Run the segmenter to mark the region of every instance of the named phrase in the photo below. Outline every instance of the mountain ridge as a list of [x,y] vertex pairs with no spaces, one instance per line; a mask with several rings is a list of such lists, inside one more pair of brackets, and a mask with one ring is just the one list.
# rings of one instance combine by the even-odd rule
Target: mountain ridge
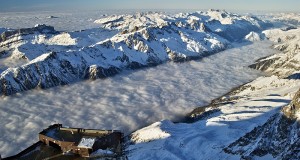
[[[39,25],[31,29],[22,30],[28,31],[26,35],[21,34],[17,31],[11,31],[2,33],[2,35],[10,35],[6,36],[5,41],[0,42],[0,46],[5,49],[6,55],[3,60],[21,61],[19,62],[24,65],[6,66],[0,76],[0,95],[9,95],[38,87],[45,88],[72,83],[81,80],[91,78],[91,79],[108,77],[116,74],[124,69],[134,69],[149,66],[153,66],[170,61],[182,61],[200,58],[226,49],[230,47],[230,42],[241,40],[249,32],[253,30],[258,31],[271,25],[256,18],[240,16],[223,11],[211,10],[206,13],[200,12],[189,14],[176,15],[172,17],[157,13],[150,13],[135,15],[120,15],[114,18],[114,16],[104,18],[95,22],[103,23],[103,28],[78,32],[58,32],[51,30],[51,32],[34,32],[40,29],[45,30],[52,27],[43,25]],[[138,26],[134,23],[125,24],[128,28],[120,26],[124,22],[130,22],[137,17],[143,22],[141,26]],[[119,26],[121,28],[115,28],[107,27],[107,24]],[[99,33],[104,34],[103,38],[99,37]],[[94,37],[91,41],[89,37]],[[8,33],[17,33],[11,35]]]

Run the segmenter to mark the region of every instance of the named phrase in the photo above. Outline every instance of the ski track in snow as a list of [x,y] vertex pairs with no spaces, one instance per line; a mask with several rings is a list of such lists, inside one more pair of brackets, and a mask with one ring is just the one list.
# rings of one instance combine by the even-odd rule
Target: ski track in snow
[[178,120],[198,106],[206,105],[213,99],[227,92],[232,88],[254,79],[262,74],[258,71],[250,69],[246,67],[260,57],[269,55],[276,52],[269,47],[271,43],[264,41],[248,45],[236,47],[196,61],[191,61],[183,63],[167,63],[155,67],[130,71],[125,71],[111,78],[80,82],[70,85],[57,87],[45,90],[33,90],[6,97],[0,97],[0,140],[0,152],[2,156],[6,156],[14,154],[29,146],[38,139],[38,134],[42,129],[47,127],[53,123],[61,123],[67,126],[104,129],[119,129],[123,131],[127,134],[137,129],[163,119]]

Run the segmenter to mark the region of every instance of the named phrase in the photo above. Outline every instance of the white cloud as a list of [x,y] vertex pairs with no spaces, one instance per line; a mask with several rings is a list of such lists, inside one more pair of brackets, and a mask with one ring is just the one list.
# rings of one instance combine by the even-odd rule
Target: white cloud
[[234,87],[242,84],[257,77],[260,73],[246,67],[259,57],[268,55],[273,53],[274,51],[270,49],[268,42],[251,45],[228,50],[211,56],[198,61],[192,61],[184,63],[167,63],[156,67],[130,71],[125,71],[118,75],[111,78],[80,82],[75,84],[43,90],[34,90],[7,97],[2,97],[0,101],[0,145],[0,153],[4,156],[14,154],[18,151],[27,147],[37,140],[38,134],[42,129],[47,127],[52,123],[61,123],[66,126],[103,129],[120,129],[127,133],[157,121],[164,119],[178,120],[178,119],[191,111],[197,106],[208,104],[211,100],[225,93]]

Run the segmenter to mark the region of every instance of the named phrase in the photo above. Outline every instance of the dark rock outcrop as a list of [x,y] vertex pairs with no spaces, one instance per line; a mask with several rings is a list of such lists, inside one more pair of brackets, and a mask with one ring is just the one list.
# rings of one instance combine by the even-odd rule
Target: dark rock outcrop
[[287,106],[282,109],[282,113],[277,114],[273,116],[263,125],[255,128],[244,136],[234,142],[224,149],[225,152],[229,154],[236,154],[241,155],[245,159],[251,159],[255,156],[262,157],[269,154],[273,157],[277,159],[283,159],[287,160],[294,159],[292,160],[300,159],[300,124],[299,120],[300,102],[300,89],[296,94],[291,103]]
[[31,28],[24,28],[10,31],[6,31],[1,34],[0,38],[0,42],[2,42],[6,40],[10,37],[17,34],[21,35],[25,35],[37,33],[42,34],[55,34],[59,32],[55,31],[54,27],[45,25],[46,24],[41,24],[43,25],[36,25],[35,27]]
[[272,55],[267,57],[262,58],[256,61],[255,64],[248,66],[251,68],[257,69],[259,70],[268,72],[268,73],[276,75],[282,78],[289,78],[296,77],[291,75],[293,75],[300,70],[299,59],[298,57],[300,53],[300,42],[299,44],[300,35],[299,37],[300,30],[298,29],[287,31],[278,30],[274,29],[276,30],[271,30],[268,32],[266,32],[266,38],[270,38],[278,43],[273,45],[273,48],[278,50],[278,53]]
[[250,68],[258,70],[265,71],[276,62],[279,58],[272,58],[274,59],[259,60],[254,63],[255,64],[249,65]]

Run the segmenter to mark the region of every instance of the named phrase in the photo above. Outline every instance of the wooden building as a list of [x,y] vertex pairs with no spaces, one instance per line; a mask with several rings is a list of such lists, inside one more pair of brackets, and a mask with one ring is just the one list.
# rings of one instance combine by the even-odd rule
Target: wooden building
[[96,151],[100,149],[103,150],[107,150],[113,152],[114,154],[121,155],[122,153],[122,145],[121,141],[122,137],[122,132],[113,130],[97,130],[93,129],[71,128],[66,128],[59,124],[55,124],[50,126],[46,129],[39,133],[39,140],[47,145],[60,149],[64,152],[71,152],[75,154],[78,154],[83,157],[89,157],[91,153]]
[[123,154],[122,141],[123,137],[123,133],[119,131],[113,130],[98,130],[94,129],[72,128],[67,128],[62,126],[62,124],[55,124],[50,126],[46,129],[39,133],[39,141],[21,152],[13,156],[9,157],[3,158],[3,160],[12,160],[10,159],[26,160],[37,159],[35,160],[44,159],[51,159],[55,160],[62,159],[71,160],[75,159],[77,160],[101,157],[111,159],[126,159]]

